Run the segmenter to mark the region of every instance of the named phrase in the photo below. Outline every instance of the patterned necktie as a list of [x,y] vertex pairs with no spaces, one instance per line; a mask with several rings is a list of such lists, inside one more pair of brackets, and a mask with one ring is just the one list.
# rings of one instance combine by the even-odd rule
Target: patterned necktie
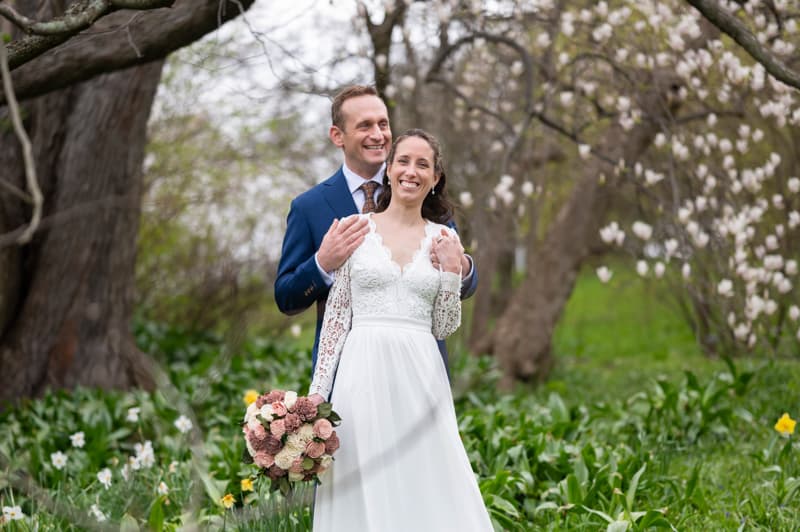
[[364,191],[365,201],[361,211],[362,214],[370,213],[376,211],[376,204],[374,198],[374,194],[378,186],[379,186],[377,182],[373,181],[367,181],[359,187]]

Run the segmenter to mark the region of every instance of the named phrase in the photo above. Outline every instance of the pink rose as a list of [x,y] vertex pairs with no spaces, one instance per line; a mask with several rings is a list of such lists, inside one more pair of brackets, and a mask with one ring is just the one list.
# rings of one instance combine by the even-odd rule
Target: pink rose
[[276,438],[281,438],[286,432],[284,420],[282,419],[271,421],[270,426],[270,431],[272,435]]
[[297,413],[302,421],[309,421],[316,417],[317,413],[317,407],[308,397],[299,397],[296,402],[293,409],[295,413]]
[[255,463],[258,467],[266,469],[271,467],[274,463],[274,456],[263,451],[259,451],[253,458]]
[[326,453],[331,454],[339,448],[340,442],[338,436],[334,430],[331,435],[325,443],[325,447]]
[[284,419],[284,424],[286,432],[291,433],[295,432],[299,428],[302,423],[298,415],[293,413],[288,413]]
[[286,407],[282,401],[276,401],[271,404],[274,416],[278,417],[282,417],[286,415],[288,411]]
[[310,441],[307,445],[305,450],[305,454],[309,457],[313,459],[319,458],[323,454],[325,453],[325,443],[321,442],[314,441]]
[[313,426],[314,435],[319,438],[326,440],[330,437],[333,432],[333,427],[329,420],[323,418],[316,421]]
[[269,403],[266,398],[268,397],[265,395],[260,395],[256,400],[255,405],[256,403],[256,408],[260,410],[263,405]]
[[263,425],[259,423],[259,424],[255,425],[251,431],[252,436],[259,440],[266,439],[267,433]]
[[267,393],[264,397],[266,403],[272,403],[278,401],[282,401],[285,396],[285,392],[281,390],[274,390]]
[[289,469],[289,472],[296,473],[303,473],[304,469],[302,463],[303,462],[302,458],[297,458],[299,459],[295,459]]

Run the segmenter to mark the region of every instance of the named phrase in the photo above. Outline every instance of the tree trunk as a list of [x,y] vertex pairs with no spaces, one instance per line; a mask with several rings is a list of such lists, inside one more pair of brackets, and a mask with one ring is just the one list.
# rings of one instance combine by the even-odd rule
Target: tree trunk
[[[614,177],[612,166],[594,157],[584,168],[569,198],[548,230],[541,245],[535,242],[535,235],[531,233],[528,249],[537,251],[528,255],[526,276],[514,292],[505,311],[498,320],[494,335],[496,356],[504,374],[499,386],[508,390],[516,380],[539,382],[547,377],[553,365],[551,346],[552,334],[572,291],[583,260],[591,253],[591,245],[606,211]],[[651,115],[627,133],[615,124],[608,129],[602,142],[595,148],[614,162],[623,159],[631,164],[644,153],[661,127],[659,123],[676,110],[678,99],[675,97],[681,82],[672,74],[655,72],[650,84],[652,88],[642,105]],[[605,185],[599,178],[602,173],[609,180]]]
[[[108,388],[125,388],[133,385],[152,386],[148,359],[136,348],[130,327],[133,299],[133,278],[142,186],[142,170],[148,117],[160,77],[163,61],[156,61],[99,77],[27,102],[24,106],[26,128],[34,145],[37,173],[44,197],[44,216],[71,213],[61,221],[39,232],[29,245],[0,247],[0,368],[0,401],[36,395],[49,387],[73,387],[78,385]],[[0,165],[5,179],[24,189],[24,173],[20,145],[13,133],[6,130],[0,136]],[[0,196],[0,233],[11,231],[28,222],[29,211],[20,200],[6,194]]]

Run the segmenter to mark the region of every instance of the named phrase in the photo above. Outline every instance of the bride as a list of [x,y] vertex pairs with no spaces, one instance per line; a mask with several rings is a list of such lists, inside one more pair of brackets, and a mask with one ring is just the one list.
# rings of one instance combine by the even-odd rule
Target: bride
[[463,250],[455,232],[443,225],[452,216],[445,194],[445,179],[438,140],[424,131],[415,128],[398,137],[389,153],[383,193],[376,214],[359,215],[368,217],[369,235],[337,272],[328,300],[320,338],[318,359],[309,394],[317,404],[329,397],[343,421],[337,429],[341,444],[333,465],[323,474],[314,501],[314,532],[492,531],[492,526],[459,434],[447,374],[435,340],[449,336],[461,323],[460,267]]

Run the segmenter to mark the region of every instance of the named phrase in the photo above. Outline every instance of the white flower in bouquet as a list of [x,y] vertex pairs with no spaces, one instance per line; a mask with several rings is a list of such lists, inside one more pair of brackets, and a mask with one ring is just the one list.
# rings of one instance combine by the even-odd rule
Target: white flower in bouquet
[[264,404],[261,408],[259,413],[261,417],[264,421],[269,422],[273,420],[273,416],[274,412],[271,404]]
[[254,401],[247,406],[246,412],[244,418],[244,422],[249,422],[249,420],[255,416],[259,411]]
[[332,456],[328,454],[324,454],[320,459],[320,466],[325,469],[326,469],[332,464],[333,460]]
[[298,473],[290,471],[288,475],[289,480],[293,482],[299,482],[303,480],[304,478],[304,474],[302,473]]
[[71,435],[70,438],[72,446],[78,448],[83,448],[85,444],[85,437],[84,432],[80,431]]
[[291,467],[294,461],[297,456],[294,451],[290,449],[287,441],[287,446],[280,450],[275,456],[275,464],[282,469],[287,470]]
[[66,466],[67,462],[67,455],[60,451],[55,452],[51,454],[51,460],[52,464],[57,470],[61,470]]
[[310,423],[305,423],[298,429],[298,433],[299,440],[306,444],[313,439],[314,435],[313,425]]
[[292,391],[287,391],[284,398],[283,403],[285,404],[286,408],[291,410],[297,400],[298,396],[296,392]]

